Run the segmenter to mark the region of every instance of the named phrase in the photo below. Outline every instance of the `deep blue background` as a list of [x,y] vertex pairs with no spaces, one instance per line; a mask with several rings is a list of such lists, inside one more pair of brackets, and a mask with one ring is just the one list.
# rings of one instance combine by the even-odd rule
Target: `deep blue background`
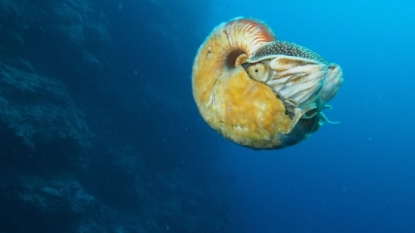
[[[50,93],[65,96],[82,112],[77,119],[84,121],[95,138],[88,149],[81,146],[82,139],[57,137],[58,144],[44,139],[75,128],[50,123],[37,125],[26,109],[40,109],[39,119],[47,115],[43,101],[21,101],[19,89],[29,96],[24,84],[15,86],[10,96],[17,97],[14,104],[24,103],[13,116],[27,116],[22,125],[36,126],[40,135],[33,149],[24,143],[17,126],[13,127],[13,121],[0,122],[0,232],[180,232],[272,233],[279,232],[309,233],[356,232],[415,232],[415,185],[414,120],[413,73],[415,65],[415,2],[411,1],[243,0],[200,0],[196,1],[176,0],[64,0],[24,1],[2,0],[0,10],[0,65],[6,64],[41,75],[44,81],[64,86],[67,91],[47,92],[48,85],[39,89],[39,97],[46,102],[56,100],[41,93]],[[220,136],[201,119],[193,100],[191,90],[192,62],[199,46],[214,27],[237,16],[254,17],[267,22],[279,38],[310,48],[329,61],[340,65],[344,72],[344,83],[331,103],[333,109],[324,113],[333,121],[342,121],[337,125],[325,125],[308,139],[294,146],[280,150],[256,151],[233,144]],[[1,99],[9,86],[0,80]],[[50,196],[51,187],[64,195]],[[7,116],[7,109],[3,108],[0,116]],[[74,109],[67,109],[69,113],[78,116]],[[52,107],[66,108],[59,102]],[[92,201],[85,203],[85,197],[93,197]]]
[[258,18],[268,23],[279,39],[293,42],[307,47],[317,52],[329,61],[340,65],[344,72],[344,83],[337,95],[330,104],[335,108],[325,113],[332,121],[341,121],[340,125],[325,125],[310,138],[291,148],[273,151],[254,151],[226,142],[228,148],[219,165],[235,178],[238,190],[238,207],[244,218],[243,228],[245,233],[298,232],[415,232],[415,180],[414,125],[412,120],[415,116],[413,90],[414,81],[415,1],[280,1],[266,0],[262,1],[246,1],[242,4],[231,1],[217,1],[211,9],[211,16],[203,29],[206,34],[217,24],[237,16],[248,16]]

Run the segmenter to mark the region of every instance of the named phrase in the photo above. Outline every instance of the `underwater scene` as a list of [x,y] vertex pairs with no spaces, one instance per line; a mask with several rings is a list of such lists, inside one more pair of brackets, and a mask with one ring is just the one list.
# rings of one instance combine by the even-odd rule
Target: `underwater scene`
[[415,233],[415,144],[413,139],[415,111],[414,79],[415,57],[415,2],[405,0],[391,1],[335,1],[317,0],[289,1],[267,0],[260,1],[202,0],[195,1],[161,0],[18,0],[1,0],[0,9],[0,233],[160,233],[164,232],[181,233],[359,233],[376,232]]

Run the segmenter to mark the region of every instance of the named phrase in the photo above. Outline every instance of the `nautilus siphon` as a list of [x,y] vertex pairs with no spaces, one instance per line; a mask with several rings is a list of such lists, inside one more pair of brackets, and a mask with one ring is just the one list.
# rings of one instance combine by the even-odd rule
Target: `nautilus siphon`
[[217,26],[206,39],[199,49],[194,61],[192,73],[192,90],[194,99],[200,114],[207,123],[224,137],[238,144],[255,149],[275,149],[293,145],[306,138],[317,130],[323,121],[328,121],[321,111],[331,107],[327,104],[337,92],[343,81],[341,68],[337,65],[326,61],[316,53],[304,47],[289,42],[279,41],[268,27],[261,21],[250,18],[237,18]]

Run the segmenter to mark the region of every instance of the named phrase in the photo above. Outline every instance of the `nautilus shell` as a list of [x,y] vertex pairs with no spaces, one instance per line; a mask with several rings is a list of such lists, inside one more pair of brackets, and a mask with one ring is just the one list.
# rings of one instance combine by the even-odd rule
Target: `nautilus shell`
[[342,70],[338,65],[327,62],[315,52],[301,46],[291,43],[277,40],[272,31],[263,23],[258,20],[247,18],[238,18],[217,26],[200,47],[195,58],[192,73],[192,86],[193,96],[199,111],[204,120],[214,129],[226,138],[238,144],[255,149],[269,149],[282,148],[297,143],[316,131],[320,126],[322,121],[328,121],[321,111],[330,107],[327,104],[334,96],[342,83]]

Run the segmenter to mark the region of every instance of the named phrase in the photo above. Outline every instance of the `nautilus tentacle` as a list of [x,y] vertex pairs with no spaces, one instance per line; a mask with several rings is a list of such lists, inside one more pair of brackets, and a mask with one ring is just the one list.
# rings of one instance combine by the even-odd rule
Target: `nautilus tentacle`
[[265,83],[273,89],[275,93],[284,103],[288,113],[292,119],[289,131],[295,127],[299,122],[301,118],[306,119],[310,119],[315,116],[323,120],[327,119],[324,115],[319,114],[329,100],[334,96],[342,82],[342,73],[340,68],[336,65],[327,63],[320,55],[308,49],[289,42],[274,41],[265,44],[259,48],[242,65],[251,77],[256,80]]
[[325,108],[327,102],[335,95],[342,81],[342,73],[340,67],[327,62],[317,54],[306,48],[287,42],[277,41],[270,29],[264,24],[258,20],[243,18],[239,18],[217,26],[199,49],[193,65],[192,82],[193,95],[200,113],[206,122],[226,138],[239,144],[253,148],[267,149],[272,148],[279,148],[294,144],[307,137],[318,129],[320,121],[326,119],[320,111]]

